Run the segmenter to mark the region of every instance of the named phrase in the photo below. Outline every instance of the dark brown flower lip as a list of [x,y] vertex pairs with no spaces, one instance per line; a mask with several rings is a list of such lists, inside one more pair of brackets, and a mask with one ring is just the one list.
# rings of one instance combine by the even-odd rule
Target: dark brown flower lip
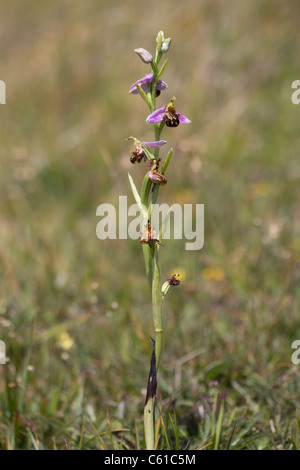
[[178,273],[175,274],[174,274],[166,281],[168,281],[170,286],[177,286],[181,284],[181,281],[178,279],[175,278],[181,275]]

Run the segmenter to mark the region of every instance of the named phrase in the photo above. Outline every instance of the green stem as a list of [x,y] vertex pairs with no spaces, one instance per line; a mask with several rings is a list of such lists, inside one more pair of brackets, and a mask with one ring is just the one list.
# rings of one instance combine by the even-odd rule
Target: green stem
[[152,184],[152,183],[149,177],[149,174],[147,173],[144,178],[141,189],[141,194],[140,199],[141,197],[141,203],[147,207],[149,195]]
[[[152,268],[153,252],[153,248],[150,247],[150,245],[143,244],[143,253],[144,257],[145,265],[148,281],[150,292],[151,294],[152,292]],[[147,173],[144,178],[141,189],[141,202],[144,206],[148,207],[148,202],[150,190],[152,185],[152,183],[149,177],[148,173]]]
[[158,253],[159,249],[156,245],[153,261],[153,270],[152,293],[152,299],[153,317],[155,332],[155,346],[156,368],[156,372],[158,371],[160,359],[162,348],[163,335],[162,312],[162,296],[160,275],[159,262],[159,258]]
[[[155,140],[158,141],[160,140],[161,130],[160,125],[159,123],[155,123],[154,126]],[[159,147],[156,147],[155,150],[155,158],[157,159],[159,156]]]
[[145,262],[146,272],[147,275],[150,292],[152,295],[152,287],[153,271],[152,267],[153,261],[153,249],[150,245],[144,244],[143,245],[143,253]]
[[[151,377],[152,385],[154,380],[156,385],[157,375],[162,348],[163,336],[162,313],[162,296],[160,276],[158,253],[159,248],[156,245],[154,249],[153,266],[152,297],[153,313],[155,332],[155,347],[154,370],[152,370],[152,363],[149,377]],[[151,390],[151,384],[148,378],[148,383],[147,396],[150,391],[151,395],[146,402],[144,409],[144,430],[147,450],[154,450],[155,446],[155,394],[156,388]]]
[[[163,337],[162,314],[162,296],[158,253],[159,247],[152,241],[150,245],[143,245],[143,251],[150,290],[152,297],[152,304],[153,318],[155,333],[155,357],[156,365],[155,380],[159,365],[162,348]],[[147,450],[153,450],[155,446],[155,396],[152,396],[147,402],[144,408],[144,430]],[[151,98],[151,111],[153,112],[156,108],[156,91],[158,80],[158,65],[161,55],[157,48],[155,61],[151,62],[153,73],[153,78],[151,96],[148,91],[147,99]],[[141,202],[147,206],[150,192],[152,184],[147,172],[142,185],[141,196]],[[148,209],[148,219],[151,219],[151,213],[152,205],[156,202],[159,190],[159,185],[154,185],[153,193],[151,199]],[[159,142],[163,125],[155,122],[154,127],[155,140]],[[159,158],[159,148],[156,146],[154,155],[156,160]]]
[[155,410],[155,397],[153,397],[147,402],[144,408],[144,428],[146,444],[146,449],[149,450],[154,450],[155,446],[155,424],[154,420]]

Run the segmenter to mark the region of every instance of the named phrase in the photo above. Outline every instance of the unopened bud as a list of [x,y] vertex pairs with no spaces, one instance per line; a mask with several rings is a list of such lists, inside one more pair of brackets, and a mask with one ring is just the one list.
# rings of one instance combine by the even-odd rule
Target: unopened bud
[[171,42],[171,38],[169,38],[165,39],[162,43],[161,50],[161,52],[166,53],[169,49]]
[[134,50],[139,56],[144,63],[148,64],[152,62],[153,58],[153,57],[150,52],[149,52],[143,48],[138,48]]
[[164,37],[164,33],[163,31],[159,31],[158,35],[157,36],[156,41],[157,45],[161,47],[162,44],[165,38]]

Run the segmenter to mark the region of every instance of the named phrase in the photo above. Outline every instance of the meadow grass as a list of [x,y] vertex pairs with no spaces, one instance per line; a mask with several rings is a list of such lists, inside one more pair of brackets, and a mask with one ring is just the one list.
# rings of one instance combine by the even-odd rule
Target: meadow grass
[[[179,97],[178,106],[193,122],[179,131],[168,129],[163,136],[175,149],[164,192],[163,202],[205,203],[205,245],[199,252],[184,251],[184,240],[170,240],[161,251],[162,281],[175,272],[182,272],[183,285],[170,293],[164,308],[165,345],[160,365],[156,436],[158,449],[299,449],[299,367],[291,362],[291,342],[300,338],[299,308],[300,192],[299,108],[291,103],[291,83],[299,77],[299,34],[296,16],[299,9],[298,1],[200,1],[196,0],[153,2],[142,1],[26,2],[18,1],[0,4],[1,79],[7,83],[7,99],[0,109],[1,170],[0,177],[0,339],[6,342],[8,363],[0,366],[0,449],[143,449],[143,409],[151,350],[152,319],[151,306],[140,244],[131,240],[98,240],[96,236],[96,207],[103,202],[117,203],[119,194],[130,195],[127,172],[141,183],[144,169],[130,165],[130,151],[124,139],[133,134],[146,141],[152,133],[140,117],[147,111],[140,99],[128,94],[128,89],[145,71],[132,49],[140,46],[151,50],[154,35],[161,29],[173,39],[164,80],[172,82],[172,94]],[[164,95],[158,103],[164,104],[172,97]]]

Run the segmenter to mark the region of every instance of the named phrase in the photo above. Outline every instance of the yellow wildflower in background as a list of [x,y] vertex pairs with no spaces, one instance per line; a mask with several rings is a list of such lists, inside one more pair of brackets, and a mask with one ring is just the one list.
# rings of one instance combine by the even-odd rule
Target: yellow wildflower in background
[[59,334],[58,340],[58,344],[60,348],[66,351],[70,350],[72,347],[74,343],[74,341],[72,337],[66,332],[63,332]]
[[265,180],[258,180],[253,186],[253,192],[256,197],[263,197],[268,195],[271,191],[271,186],[269,182]]
[[207,267],[203,269],[202,274],[203,279],[207,280],[222,281],[224,278],[224,272],[221,268],[217,267]]

